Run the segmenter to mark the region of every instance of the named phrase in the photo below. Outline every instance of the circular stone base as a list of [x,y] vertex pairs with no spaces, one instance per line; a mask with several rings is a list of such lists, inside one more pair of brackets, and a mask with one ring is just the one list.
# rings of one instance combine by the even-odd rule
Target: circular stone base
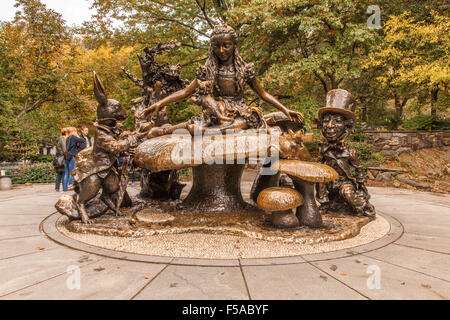
[[273,227],[271,223],[271,215],[251,206],[245,211],[229,212],[221,214],[209,213],[194,213],[181,209],[179,203],[155,202],[150,208],[141,209],[136,213],[136,209],[122,210],[128,215],[120,217],[107,214],[92,220],[93,224],[86,225],[79,220],[68,221],[64,226],[69,231],[75,233],[137,238],[149,236],[192,233],[200,233],[216,235],[224,235],[246,237],[261,240],[288,243],[313,244],[348,239],[354,237],[359,234],[362,227],[370,222],[371,218],[341,214],[323,214],[323,227],[313,229],[305,226],[289,229],[278,229]]
[[390,230],[390,224],[385,218],[378,216],[377,218],[361,228],[357,236],[345,240],[311,244],[294,243],[260,240],[253,238],[232,235],[196,233],[170,234],[146,235],[138,238],[132,237],[123,237],[93,234],[84,234],[67,231],[68,221],[67,217],[61,217],[57,223],[58,230],[64,235],[75,240],[91,245],[120,252],[126,252],[152,256],[180,258],[215,259],[230,259],[243,258],[247,259],[262,258],[277,258],[330,252],[347,249],[373,242],[385,236]]

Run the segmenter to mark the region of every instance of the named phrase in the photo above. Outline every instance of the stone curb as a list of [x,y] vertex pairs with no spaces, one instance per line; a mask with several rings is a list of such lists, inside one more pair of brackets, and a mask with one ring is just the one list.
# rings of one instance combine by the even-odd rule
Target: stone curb
[[60,216],[58,213],[53,213],[44,219],[41,223],[39,227],[42,234],[51,240],[63,246],[76,250],[116,259],[136,262],[153,263],[190,266],[217,267],[261,266],[278,265],[296,264],[341,258],[364,253],[381,248],[399,239],[403,233],[403,225],[397,220],[385,213],[376,212],[389,222],[390,226],[389,232],[381,238],[372,242],[356,247],[329,252],[285,257],[267,258],[239,259],[210,259],[188,258],[177,258],[158,256],[154,256],[123,252],[101,248],[74,240],[60,233],[56,227],[56,223]]

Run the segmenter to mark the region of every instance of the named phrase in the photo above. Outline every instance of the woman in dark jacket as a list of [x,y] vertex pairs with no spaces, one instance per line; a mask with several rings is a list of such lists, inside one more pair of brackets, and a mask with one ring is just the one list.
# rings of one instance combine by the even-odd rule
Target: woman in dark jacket
[[[58,137],[56,145],[56,157],[62,157],[62,160],[63,159],[65,151],[66,151],[66,139],[68,134],[67,129],[68,128],[61,128],[61,136]],[[55,184],[55,189],[58,193],[60,189],[60,185],[63,181],[65,171],[65,167],[55,167],[56,173],[57,174]]]
[[65,169],[63,181],[63,191],[68,191],[68,185],[73,185],[73,177],[69,174],[75,167],[75,158],[79,151],[81,151],[85,146],[85,140],[78,136],[76,128],[70,127],[69,129],[68,127],[69,135],[66,141],[66,152],[71,154],[70,160],[65,159]]

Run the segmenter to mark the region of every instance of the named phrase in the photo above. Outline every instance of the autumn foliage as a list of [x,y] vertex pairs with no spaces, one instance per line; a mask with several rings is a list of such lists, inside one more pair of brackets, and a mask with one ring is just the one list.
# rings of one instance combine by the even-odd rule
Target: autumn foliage
[[[13,21],[0,23],[0,151],[23,148],[32,152],[39,140],[52,141],[58,134],[58,128],[92,123],[95,119],[95,103],[92,93],[91,77],[93,69],[100,74],[109,94],[129,109],[131,100],[141,95],[139,89],[130,82],[121,70],[122,66],[139,75],[139,64],[135,54],[147,46],[176,39],[183,45],[170,54],[158,57],[163,61],[182,65],[182,78],[193,79],[196,66],[204,62],[207,56],[211,29],[215,24],[230,24],[239,34],[240,52],[246,61],[255,63],[258,77],[269,92],[274,93],[286,106],[303,112],[310,129],[317,109],[323,105],[326,92],[334,88],[345,88],[354,93],[360,103],[358,109],[359,118],[373,125],[400,126],[405,119],[424,114],[430,114],[445,118],[448,114],[449,96],[449,28],[448,6],[445,1],[425,1],[397,0],[385,1],[380,5],[382,29],[367,28],[367,8],[374,1],[362,0],[198,0],[188,1],[166,0],[95,0],[93,4],[98,14],[78,28],[69,28],[59,13],[49,9],[38,0],[16,0],[17,13]],[[199,111],[188,102],[173,107],[170,114],[172,122],[182,121]],[[269,112],[270,108],[249,93],[249,103]],[[126,124],[132,128],[132,117]]]

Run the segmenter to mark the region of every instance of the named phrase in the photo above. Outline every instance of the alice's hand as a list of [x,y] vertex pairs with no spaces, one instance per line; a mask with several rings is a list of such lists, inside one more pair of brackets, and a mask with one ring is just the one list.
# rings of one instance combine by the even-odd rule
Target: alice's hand
[[288,112],[291,119],[292,120],[296,122],[304,124],[304,118],[302,114],[302,113],[293,110],[289,110]]

